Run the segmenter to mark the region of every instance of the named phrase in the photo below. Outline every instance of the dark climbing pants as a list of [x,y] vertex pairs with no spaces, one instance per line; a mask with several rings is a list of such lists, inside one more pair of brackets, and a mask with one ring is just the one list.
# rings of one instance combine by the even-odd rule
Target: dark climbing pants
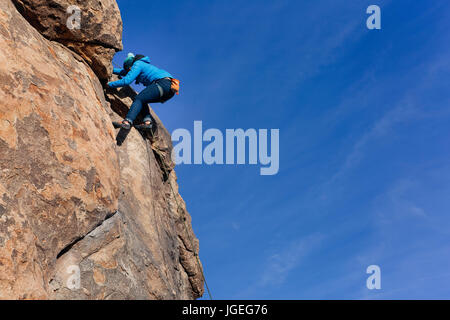
[[163,103],[172,98],[175,95],[171,89],[171,80],[166,78],[155,81],[151,84],[145,89],[137,95],[125,119],[131,122],[129,123],[133,123],[141,111],[143,116],[143,121],[152,121],[152,119],[147,104],[159,102]]

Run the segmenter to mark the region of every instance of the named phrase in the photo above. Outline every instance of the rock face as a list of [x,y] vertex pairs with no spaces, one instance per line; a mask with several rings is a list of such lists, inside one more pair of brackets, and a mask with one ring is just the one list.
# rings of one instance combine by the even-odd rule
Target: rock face
[[[134,92],[129,88],[107,92],[106,98],[100,81],[92,61],[101,61],[107,69],[111,61],[102,49],[77,53],[82,48],[94,46],[115,50],[121,48],[121,21],[107,19],[100,32],[96,23],[86,24],[81,34],[72,37],[62,31],[61,20],[63,16],[54,12],[65,12],[65,1],[14,0],[24,18],[10,0],[1,0],[0,5],[0,61],[8,61],[0,65],[0,299],[193,299],[203,295],[202,267],[198,257],[198,242],[192,230],[190,216],[178,191],[176,177],[170,155],[172,147],[170,135],[153,112],[157,126],[153,135],[143,136],[133,128],[127,135],[114,129],[111,123],[129,107]],[[91,21],[98,21],[118,10],[114,0],[79,1],[79,6],[92,13]]]
[[[89,64],[100,79],[108,79],[112,72],[111,61],[116,51],[122,50],[122,22],[119,9],[115,0],[13,0],[17,8],[28,21],[43,35],[48,39],[57,41],[63,44],[77,53]],[[76,20],[77,16],[81,19]]]

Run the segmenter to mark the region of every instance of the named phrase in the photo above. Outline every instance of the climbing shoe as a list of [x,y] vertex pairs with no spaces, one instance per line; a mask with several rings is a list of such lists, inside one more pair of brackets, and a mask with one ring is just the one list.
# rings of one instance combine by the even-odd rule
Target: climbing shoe
[[115,129],[121,128],[122,124],[123,123],[117,122],[112,122],[112,123],[114,127],[115,128],[117,128]]
[[113,126],[116,128],[121,128],[126,130],[130,130],[132,125],[131,124],[129,121],[125,120],[120,123],[118,122],[112,122]]
[[146,122],[144,123],[139,125],[135,125],[135,128],[139,130],[151,130],[153,126],[154,125],[150,122]]
[[125,130],[130,130],[131,128],[131,123],[127,121],[124,120],[121,124],[121,127]]

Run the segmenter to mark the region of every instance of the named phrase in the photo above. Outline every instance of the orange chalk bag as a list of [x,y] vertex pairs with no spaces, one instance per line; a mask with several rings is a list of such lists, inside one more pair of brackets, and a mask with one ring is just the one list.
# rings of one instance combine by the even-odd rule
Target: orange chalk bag
[[175,94],[179,95],[180,83],[181,82],[177,79],[171,78],[171,89]]

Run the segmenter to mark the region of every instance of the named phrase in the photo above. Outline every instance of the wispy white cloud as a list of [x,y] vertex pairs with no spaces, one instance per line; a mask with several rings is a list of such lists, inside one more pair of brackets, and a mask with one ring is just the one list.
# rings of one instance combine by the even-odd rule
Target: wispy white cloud
[[373,140],[389,136],[389,135],[397,124],[410,120],[414,117],[420,117],[420,113],[418,108],[411,99],[406,98],[392,109],[388,111],[379,119],[373,124],[371,128],[363,134],[360,137],[354,144],[341,167],[338,170],[330,179],[328,183],[333,183],[344,175],[350,170],[360,163],[364,156],[366,147],[368,147]]
[[[330,178],[327,183],[327,186],[337,182],[362,161],[368,148],[370,148],[371,144],[378,139],[388,138],[390,139],[395,132],[396,126],[403,123],[424,119],[431,117],[448,116],[448,109],[443,111],[438,109],[431,113],[428,101],[423,99],[424,94],[440,83],[443,72],[450,70],[450,64],[448,60],[448,48],[442,52],[439,52],[411,69],[403,78],[406,79],[418,78],[417,82],[407,90],[403,94],[382,116],[374,120],[373,124],[363,133],[356,140],[350,149],[343,163]],[[367,107],[371,106],[371,101],[376,101],[375,96],[386,94],[391,86],[396,84],[391,79],[387,79],[380,85],[374,85],[374,81],[369,81],[373,72],[370,67],[355,84],[349,88],[345,99],[331,112],[327,119],[329,125],[336,123],[355,108],[360,108],[361,102]],[[445,101],[441,101],[441,107],[450,101],[450,97]]]
[[263,286],[279,285],[285,282],[290,272],[301,264],[303,259],[307,257],[323,240],[324,236],[320,234],[316,234],[305,238],[296,240],[286,246],[285,248],[269,257],[265,269],[262,274],[260,281],[259,286]]
[[319,248],[325,239],[325,235],[318,233],[302,238],[293,240],[287,243],[281,248],[271,254],[267,257],[262,269],[256,281],[247,288],[236,295],[237,298],[250,298],[255,296],[255,294],[260,295],[266,290],[270,290],[274,287],[283,285],[292,274],[294,270],[298,269],[308,256]]

